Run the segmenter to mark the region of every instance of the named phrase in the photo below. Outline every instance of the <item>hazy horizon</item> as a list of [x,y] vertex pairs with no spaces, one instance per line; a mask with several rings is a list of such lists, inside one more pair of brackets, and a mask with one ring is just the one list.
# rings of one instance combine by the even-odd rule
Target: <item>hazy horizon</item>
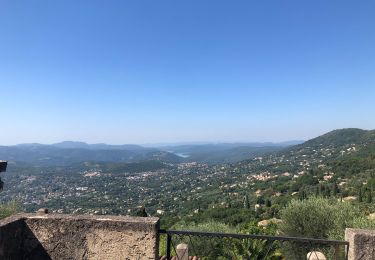
[[231,142],[225,141],[202,141],[180,142],[173,142],[165,143],[161,142],[151,143],[105,143],[101,142],[97,143],[93,143],[77,140],[62,140],[62,141],[50,143],[36,142],[19,143],[13,144],[0,144],[0,146],[7,146],[30,145],[53,145],[67,142],[78,143],[82,143],[90,145],[96,145],[100,144],[109,145],[137,145],[147,147],[159,147],[168,146],[191,145],[214,145],[219,144],[217,145],[224,144],[278,144],[298,142],[303,142],[307,140],[296,140],[274,141],[235,141]]
[[292,140],[307,140],[335,129],[350,128],[375,129],[375,48],[374,17],[375,2],[279,1],[256,2],[198,1],[70,1],[54,2],[43,0],[36,2],[2,1],[0,5],[0,59],[1,127],[0,144],[5,145],[24,143],[55,143],[65,140],[78,140],[90,143],[124,144],[128,143],[141,144],[195,142],[277,142]]

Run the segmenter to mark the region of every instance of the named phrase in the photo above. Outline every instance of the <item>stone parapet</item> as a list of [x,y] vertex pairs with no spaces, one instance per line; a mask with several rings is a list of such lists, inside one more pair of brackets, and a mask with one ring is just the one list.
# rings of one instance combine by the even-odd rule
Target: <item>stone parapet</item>
[[347,228],[345,231],[345,240],[349,242],[349,249],[348,260],[371,260],[375,259],[375,230],[369,230],[355,229]]
[[157,259],[158,255],[159,239],[158,235],[159,225],[159,218],[145,218],[110,216],[72,215],[56,214],[19,214],[0,221],[0,259],[57,259],[61,260],[70,259],[106,259],[110,260],[125,259]]

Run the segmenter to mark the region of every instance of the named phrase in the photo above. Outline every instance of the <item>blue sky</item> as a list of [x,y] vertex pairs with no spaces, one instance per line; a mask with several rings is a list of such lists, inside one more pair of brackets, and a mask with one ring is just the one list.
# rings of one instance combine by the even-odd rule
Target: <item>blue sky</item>
[[1,119],[0,144],[12,144],[28,142],[50,143],[65,140],[79,140],[88,142],[125,143],[152,143],[206,141],[212,142],[249,141],[277,141],[311,138],[333,129],[348,127],[375,129],[375,1],[211,1],[207,0],[171,1],[158,0],[110,1],[35,1],[0,0],[0,103]]

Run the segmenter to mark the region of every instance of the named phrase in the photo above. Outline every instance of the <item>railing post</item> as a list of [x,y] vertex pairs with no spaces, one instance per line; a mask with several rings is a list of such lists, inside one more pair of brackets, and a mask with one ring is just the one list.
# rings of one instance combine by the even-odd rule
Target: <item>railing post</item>
[[171,241],[172,243],[171,239],[172,239],[171,235],[167,233],[167,260],[171,260]]
[[[7,162],[5,161],[0,160],[0,173],[3,172],[5,172],[7,167]],[[3,186],[4,184],[1,179],[0,177],[0,193],[3,189]]]

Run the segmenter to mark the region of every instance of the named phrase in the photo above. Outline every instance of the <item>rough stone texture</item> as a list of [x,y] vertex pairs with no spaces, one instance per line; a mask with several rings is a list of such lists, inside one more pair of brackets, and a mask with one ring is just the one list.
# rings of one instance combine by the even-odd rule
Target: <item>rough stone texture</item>
[[345,240],[349,242],[349,249],[348,260],[371,260],[375,259],[375,230],[370,230],[352,229],[348,228],[345,232]]
[[21,243],[23,235],[25,224],[22,219],[11,217],[4,220],[1,220],[0,225],[0,259],[8,260],[9,259],[22,259],[22,243]]
[[44,214],[22,214],[0,221],[0,259],[36,259],[40,260],[49,259],[63,260],[68,259],[104,259],[108,260],[127,259],[158,259],[158,244],[159,240],[158,236],[159,222],[159,218],[141,218],[109,216],[67,215],[58,214],[54,215]]

